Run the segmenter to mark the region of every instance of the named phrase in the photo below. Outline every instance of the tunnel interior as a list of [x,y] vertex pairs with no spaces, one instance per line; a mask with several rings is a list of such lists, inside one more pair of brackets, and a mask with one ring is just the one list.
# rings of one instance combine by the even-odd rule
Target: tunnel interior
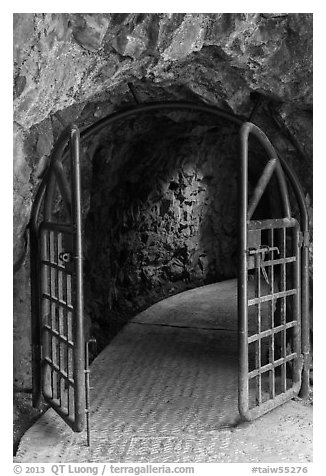
[[[238,213],[239,127],[210,115],[180,111],[170,112],[159,111],[155,113],[140,114],[117,122],[97,135],[96,140],[88,138],[83,150],[84,158],[91,147],[93,151],[92,169],[87,173],[89,190],[84,189],[84,270],[85,304],[88,334],[96,338],[100,351],[129,319],[159,300],[189,289],[237,277],[238,227]],[[253,219],[275,218],[282,215],[278,183],[272,179],[255,212]],[[249,198],[266,164],[266,154],[257,140],[252,138],[250,142]]]

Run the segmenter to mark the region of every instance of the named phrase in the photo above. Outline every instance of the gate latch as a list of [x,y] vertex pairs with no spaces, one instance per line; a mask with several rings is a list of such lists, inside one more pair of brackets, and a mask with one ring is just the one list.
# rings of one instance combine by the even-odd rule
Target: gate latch
[[279,248],[277,247],[271,247],[267,245],[264,245],[259,248],[250,248],[248,251],[249,255],[253,255],[262,254],[263,256],[267,253],[269,253],[272,251],[276,251],[279,255]]
[[256,268],[260,268],[262,272],[263,276],[265,280],[268,285],[270,284],[268,276],[264,264],[265,254],[270,252],[275,251],[279,254],[279,248],[277,247],[271,247],[267,245],[265,245],[258,248],[252,248],[247,251],[250,256],[254,255],[255,257],[256,264]]
[[69,263],[70,262],[72,258],[72,254],[69,252],[65,252],[67,251],[59,253],[59,259],[65,263]]

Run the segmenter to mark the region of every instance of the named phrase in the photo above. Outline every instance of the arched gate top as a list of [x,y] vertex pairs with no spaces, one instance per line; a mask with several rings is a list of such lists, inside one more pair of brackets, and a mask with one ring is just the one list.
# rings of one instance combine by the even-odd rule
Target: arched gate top
[[[169,101],[167,102],[155,102],[143,104],[137,104],[126,109],[115,112],[101,119],[85,129],[80,134],[80,139],[82,143],[101,130],[119,120],[122,120],[139,114],[153,112],[175,110],[205,113],[221,118],[240,127],[246,125],[243,130],[245,134],[252,132],[260,141],[267,151],[268,155],[279,159],[282,167],[278,166],[276,171],[279,181],[285,213],[289,215],[289,202],[284,173],[289,180],[294,191],[299,206],[303,231],[308,231],[308,214],[303,192],[301,186],[295,173],[285,161],[276,152],[274,148],[265,135],[258,127],[248,121],[242,116],[227,112],[215,106],[182,101]],[[47,202],[50,203],[53,190],[54,176],[62,163],[67,157],[69,152],[66,147],[71,137],[79,129],[73,124],[65,129],[56,144],[51,155],[50,164],[37,192],[32,210],[31,223],[32,228],[36,230],[39,213],[46,186],[49,185],[49,192],[47,192]],[[65,194],[65,187],[63,183],[63,191]]]

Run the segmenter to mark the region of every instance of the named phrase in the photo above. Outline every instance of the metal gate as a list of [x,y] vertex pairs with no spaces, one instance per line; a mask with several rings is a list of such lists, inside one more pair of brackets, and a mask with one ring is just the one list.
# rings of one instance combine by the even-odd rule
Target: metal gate
[[[301,307],[300,284],[301,276],[300,257],[301,235],[298,222],[291,215],[287,188],[280,162],[273,148],[264,133],[257,126],[246,122],[241,129],[241,159],[239,193],[240,197],[239,236],[239,269],[238,288],[239,332],[239,412],[244,419],[251,420],[267,412],[298,394],[301,386],[302,357],[301,352]],[[251,219],[268,184],[275,173],[277,177],[281,198],[284,218],[256,220]],[[268,161],[248,204],[248,140],[250,132],[259,140],[268,156]]]
[[[165,110],[187,110],[209,114],[219,120],[223,119],[240,128],[242,149],[240,166],[238,307],[239,325],[239,411],[243,418],[250,420],[268,411],[297,394],[300,388],[303,396],[307,398],[309,391],[308,247],[309,243],[308,213],[302,190],[294,172],[281,157],[277,157],[274,149],[263,132],[257,127],[241,118],[212,106],[180,102],[141,104],[105,117],[84,130],[80,136],[84,141],[114,122],[139,114]],[[43,393],[45,399],[76,432],[84,428],[86,414],[89,444],[89,369],[87,360],[88,348],[84,347],[83,318],[81,214],[80,205],[79,132],[77,126],[70,126],[63,133],[55,146],[49,167],[41,183],[34,201],[30,226],[31,252],[33,404],[36,408]],[[248,139],[250,132],[256,136],[266,151],[269,159],[248,206]],[[256,208],[273,174],[277,176],[283,207],[283,218],[264,220],[251,220]],[[300,210],[301,233],[298,223],[291,215],[288,193],[284,173],[290,184]],[[65,216],[57,214],[57,200],[65,205]],[[250,295],[249,278],[254,285],[254,296]],[[303,367],[301,379],[302,355]]]
[[[79,147],[79,130],[74,124],[64,131],[55,147],[47,173],[38,192],[34,205],[31,233],[32,269],[34,286],[32,298],[34,323],[33,324],[34,400],[39,398],[41,391],[45,400],[67,423],[76,432],[82,431],[85,423],[85,367],[83,321],[83,287],[80,182]],[[37,365],[41,361],[41,368]]]

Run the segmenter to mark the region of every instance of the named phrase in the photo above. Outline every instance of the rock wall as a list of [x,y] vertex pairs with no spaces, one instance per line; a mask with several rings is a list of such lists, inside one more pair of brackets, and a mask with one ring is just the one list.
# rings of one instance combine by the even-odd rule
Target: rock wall
[[122,147],[102,146],[93,159],[93,189],[91,194],[90,209],[85,225],[85,254],[86,260],[85,283],[89,290],[86,306],[92,323],[98,323],[102,331],[97,334],[98,340],[103,340],[103,326],[109,327],[109,321],[118,317],[121,313],[134,314],[162,296],[191,287],[236,276],[237,226],[236,192],[237,186],[237,144],[230,128],[201,126],[192,121],[179,124],[168,118],[151,119],[151,130],[139,135]]
[[127,92],[127,81],[145,80],[175,92],[177,86],[210,102],[227,104],[237,113],[247,111],[250,90],[259,90],[275,97],[281,102],[294,102],[298,105],[310,107],[312,103],[311,77],[312,73],[312,15],[306,14],[157,14],[14,14],[15,108],[15,119],[25,130],[51,115],[76,103],[85,103],[99,97],[110,100]]
[[[267,134],[275,145],[297,172],[303,185],[310,212],[312,205],[312,14],[159,14],[126,14],[26,13],[14,15],[14,265],[15,277],[14,292],[15,354],[17,358],[17,384],[30,386],[30,374],[26,363],[30,356],[29,337],[30,312],[27,304],[29,300],[28,235],[26,230],[35,193],[46,167],[54,142],[67,123],[74,121],[82,128],[110,113],[135,102],[135,98],[127,83],[132,83],[138,102],[181,99],[212,104],[229,111],[249,117],[255,105],[255,93],[259,93],[263,100],[253,119]],[[90,184],[92,177],[92,161],[102,139],[96,138],[83,152],[84,188],[84,216],[88,214]],[[189,262],[180,273],[191,273],[198,278],[201,270]],[[226,276],[226,272],[220,264],[205,276]],[[198,190],[200,178],[194,178],[189,190]],[[171,201],[177,192],[170,189],[167,199]],[[173,176],[178,188],[182,188],[177,176]],[[174,208],[167,205],[167,215]],[[225,254],[229,254],[221,249],[215,253]],[[217,208],[217,213],[224,213],[223,208]],[[200,125],[212,125],[205,120]],[[155,279],[161,275],[155,270]],[[207,260],[212,263],[216,257]]]

